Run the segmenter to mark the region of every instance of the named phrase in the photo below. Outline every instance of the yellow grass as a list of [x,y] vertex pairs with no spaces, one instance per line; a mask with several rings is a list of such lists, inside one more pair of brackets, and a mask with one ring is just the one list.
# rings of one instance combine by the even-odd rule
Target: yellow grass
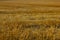
[[32,3],[27,4],[21,3],[13,3],[5,2],[1,2],[0,5],[0,40],[60,40],[60,4],[59,3],[55,4],[57,3],[44,3],[46,4],[42,3],[38,3],[40,4],[36,3],[38,4]]

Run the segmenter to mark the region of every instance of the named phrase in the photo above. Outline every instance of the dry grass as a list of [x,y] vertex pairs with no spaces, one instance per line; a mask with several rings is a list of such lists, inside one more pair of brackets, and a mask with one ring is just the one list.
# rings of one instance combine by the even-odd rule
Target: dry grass
[[60,8],[60,5],[54,4],[48,4],[50,5],[46,4],[42,5],[43,4],[23,4],[17,3],[19,4],[15,3],[16,4],[12,3],[14,4],[7,3],[3,4],[0,3],[0,40],[60,40],[60,10],[59,12]]
[[41,21],[37,22],[39,21],[32,22],[28,21],[29,22],[23,21],[19,22],[6,22],[1,24],[0,22],[0,40],[56,40],[54,39],[59,40],[60,38],[59,39],[60,35],[59,37],[60,31],[60,22],[56,21],[51,22],[53,21],[51,21],[47,22],[49,21],[44,22],[46,21]]

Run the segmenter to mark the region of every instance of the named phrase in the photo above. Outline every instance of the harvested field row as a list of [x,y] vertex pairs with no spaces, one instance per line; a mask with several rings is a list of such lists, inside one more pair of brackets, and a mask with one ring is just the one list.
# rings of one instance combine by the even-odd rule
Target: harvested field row
[[43,40],[41,39],[46,40],[48,40],[46,39],[51,40],[55,40],[53,39],[57,40],[60,39],[59,36],[60,38],[60,22],[58,21],[53,22],[55,21],[48,21],[50,20],[46,21],[42,21],[36,22],[38,21],[34,22],[30,21],[32,22],[28,21],[24,21],[18,22],[12,22],[0,23],[0,40]]

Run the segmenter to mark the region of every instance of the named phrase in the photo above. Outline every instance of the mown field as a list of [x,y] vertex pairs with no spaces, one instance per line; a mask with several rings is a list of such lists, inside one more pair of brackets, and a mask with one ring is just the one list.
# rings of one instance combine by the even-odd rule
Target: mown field
[[0,2],[0,40],[60,40],[60,4],[58,3],[42,3],[42,2],[38,4],[37,2],[37,4],[33,3],[34,4],[30,3],[29,4],[19,3],[11,3],[7,2],[3,3],[5,2]]

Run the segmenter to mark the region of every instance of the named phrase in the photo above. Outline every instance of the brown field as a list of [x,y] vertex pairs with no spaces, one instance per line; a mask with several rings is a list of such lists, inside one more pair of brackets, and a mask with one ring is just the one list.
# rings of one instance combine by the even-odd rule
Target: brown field
[[15,3],[11,2],[0,2],[0,40],[60,40],[60,3],[58,2],[46,2],[42,3],[44,2],[38,3],[21,3],[13,2]]

